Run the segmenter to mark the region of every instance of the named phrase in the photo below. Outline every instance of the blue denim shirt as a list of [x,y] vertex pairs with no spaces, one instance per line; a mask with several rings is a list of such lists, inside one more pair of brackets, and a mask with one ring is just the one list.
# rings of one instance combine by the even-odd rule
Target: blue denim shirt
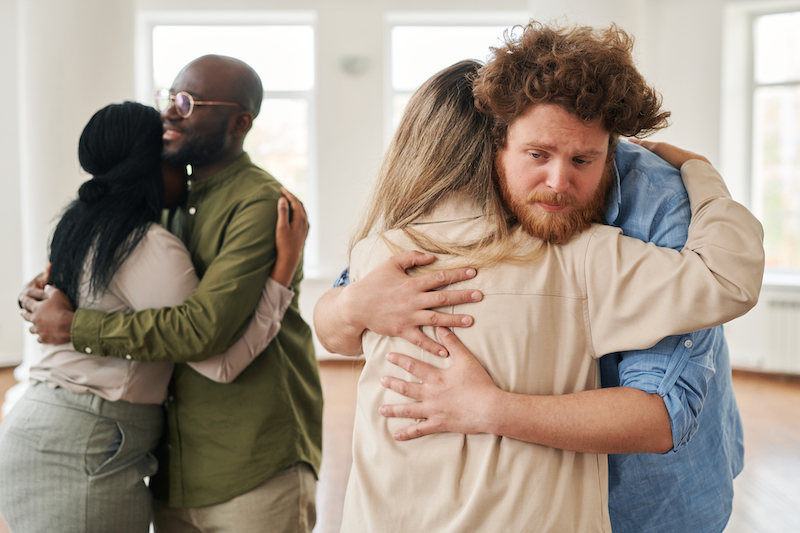
[[[665,338],[650,349],[605,355],[600,361],[602,387],[627,386],[663,396],[670,417],[674,448],[666,454],[629,454],[609,455],[609,508],[613,532],[618,533],[721,533],[732,513],[733,479],[743,468],[743,431],[733,391],[727,345],[721,327],[690,334]],[[648,151],[623,140],[616,150],[617,181],[611,192],[604,223],[622,228],[624,234],[665,247],[681,250],[687,238],[691,209],[679,171]],[[344,270],[334,286],[349,284],[349,271]]]
[[[602,386],[607,387],[622,385],[661,395],[669,413],[673,436],[673,450],[665,454],[643,454],[609,455],[609,507],[613,532],[638,533],[663,532],[709,533],[722,532],[731,514],[734,478],[743,468],[743,431],[733,390],[728,349],[721,327],[664,339],[648,350],[605,355],[600,361]],[[622,228],[624,234],[667,247],[681,249],[685,243],[691,210],[679,171],[651,153],[623,140],[616,151],[617,187],[611,191],[612,198],[605,217],[605,223]]]

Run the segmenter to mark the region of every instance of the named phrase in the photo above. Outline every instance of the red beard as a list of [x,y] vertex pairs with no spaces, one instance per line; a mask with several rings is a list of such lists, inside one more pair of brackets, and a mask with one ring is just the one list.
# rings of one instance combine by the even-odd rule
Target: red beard
[[[600,223],[606,208],[606,197],[612,182],[612,165],[608,165],[591,200],[582,204],[575,196],[564,193],[546,193],[534,191],[524,200],[515,199],[508,189],[501,168],[497,169],[500,187],[506,207],[513,213],[524,230],[531,235],[550,243],[557,244],[565,243],[578,233],[587,229],[594,223]],[[574,207],[567,213],[549,213],[532,209],[531,205],[537,202],[543,202],[548,204]]]

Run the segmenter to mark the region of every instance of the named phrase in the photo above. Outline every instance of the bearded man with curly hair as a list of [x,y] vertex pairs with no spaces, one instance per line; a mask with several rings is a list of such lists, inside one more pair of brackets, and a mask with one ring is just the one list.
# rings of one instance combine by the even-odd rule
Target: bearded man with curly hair
[[[661,97],[643,78],[632,61],[633,38],[614,25],[604,30],[587,27],[555,27],[532,22],[515,35],[508,35],[505,45],[496,49],[473,85],[478,108],[494,117],[493,132],[498,183],[510,208],[530,232],[559,243],[596,221],[623,228],[624,234],[678,250],[684,246],[690,211],[679,172],[656,156],[628,142],[619,143],[620,136],[643,137],[667,126],[668,112],[661,110]],[[609,509],[613,532],[723,532],[732,511],[733,479],[743,468],[743,431],[733,391],[728,346],[721,327],[664,339],[648,350],[609,354],[600,359],[602,389],[588,392],[579,400],[566,395],[562,400],[572,404],[549,423],[562,426],[564,435],[548,443],[552,447],[609,454]],[[563,215],[540,207],[568,201],[570,189],[551,191],[550,196],[519,204],[512,184],[531,179],[529,173],[509,177],[514,128],[545,110],[589,126],[597,123],[610,134],[606,170],[595,195],[604,201],[589,217],[580,217],[577,209]],[[526,147],[529,158],[555,160],[550,150],[563,145]],[[515,422],[541,433],[547,430],[547,422],[522,419]],[[592,416],[598,427],[588,431],[584,422]],[[471,407],[462,403],[452,407],[466,411]]]

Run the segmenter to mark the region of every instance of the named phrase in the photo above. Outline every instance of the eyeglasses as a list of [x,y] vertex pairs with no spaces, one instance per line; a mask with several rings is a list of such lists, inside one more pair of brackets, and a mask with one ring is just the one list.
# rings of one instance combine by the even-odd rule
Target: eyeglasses
[[173,95],[166,88],[156,92],[154,96],[156,107],[161,113],[168,110],[170,106],[174,104],[176,112],[183,118],[188,118],[192,113],[195,106],[210,105],[233,106],[244,110],[243,105],[233,102],[209,101],[198,101],[193,98],[191,94],[181,91]]

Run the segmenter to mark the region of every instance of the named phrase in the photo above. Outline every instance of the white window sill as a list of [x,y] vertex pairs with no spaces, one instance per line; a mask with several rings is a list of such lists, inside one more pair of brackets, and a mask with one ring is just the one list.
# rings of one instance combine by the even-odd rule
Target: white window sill
[[777,289],[784,289],[792,291],[800,291],[800,271],[773,271],[767,270],[764,275],[763,284],[764,288]]

